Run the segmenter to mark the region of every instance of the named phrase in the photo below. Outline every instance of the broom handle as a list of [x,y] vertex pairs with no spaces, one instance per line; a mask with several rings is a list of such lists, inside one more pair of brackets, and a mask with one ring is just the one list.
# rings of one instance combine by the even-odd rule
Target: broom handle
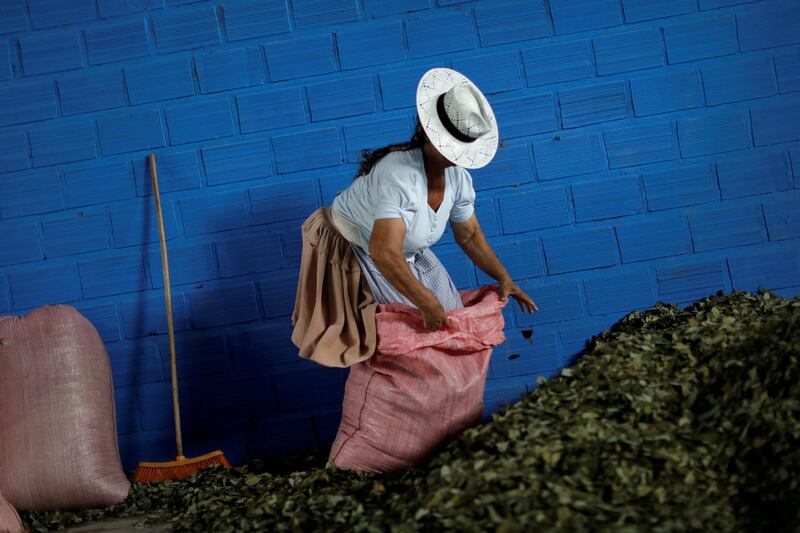
[[151,153],[147,157],[152,178],[159,232],[166,305],[169,342],[174,419],[176,436],[177,454],[178,460],[183,458],[183,451],[180,416],[175,348],[172,305],[166,241],[157,176],[155,154]]

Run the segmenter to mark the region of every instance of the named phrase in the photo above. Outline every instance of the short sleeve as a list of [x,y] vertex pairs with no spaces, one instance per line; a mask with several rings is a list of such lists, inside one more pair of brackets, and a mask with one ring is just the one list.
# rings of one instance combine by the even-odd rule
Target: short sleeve
[[400,179],[396,172],[388,172],[377,179],[378,189],[377,200],[375,206],[374,219],[387,218],[400,218],[404,220],[407,229],[411,226],[416,210],[412,189]]
[[476,195],[472,182],[472,178],[468,171],[462,167],[459,167],[459,171],[460,177],[453,205],[449,218],[451,222],[459,223],[467,221],[472,215],[474,211],[474,203]]

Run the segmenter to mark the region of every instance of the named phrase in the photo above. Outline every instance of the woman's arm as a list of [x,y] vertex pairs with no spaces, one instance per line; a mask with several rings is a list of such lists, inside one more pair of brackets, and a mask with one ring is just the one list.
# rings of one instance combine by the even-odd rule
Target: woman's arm
[[449,327],[450,323],[442,306],[435,294],[413,275],[402,251],[403,244],[406,230],[404,221],[400,218],[383,218],[374,220],[369,246],[369,253],[374,263],[380,272],[389,283],[421,310],[426,327],[433,329],[437,329],[443,325]]
[[484,272],[499,282],[500,296],[504,299],[509,293],[517,300],[523,310],[531,312],[539,308],[529,296],[514,283],[503,265],[490,246],[478,222],[476,215],[473,213],[471,217],[464,222],[459,223],[451,222],[455,239],[458,244],[467,256]]

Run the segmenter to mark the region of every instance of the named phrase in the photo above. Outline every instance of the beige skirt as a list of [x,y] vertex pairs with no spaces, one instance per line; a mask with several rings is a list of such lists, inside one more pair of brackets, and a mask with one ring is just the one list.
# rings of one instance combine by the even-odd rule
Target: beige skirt
[[302,226],[302,255],[294,310],[292,316],[293,326],[292,341],[299,349],[299,356],[329,367],[347,367],[370,358],[374,353],[377,344],[375,318],[377,304],[362,273],[358,259],[347,241],[332,223],[329,206],[318,209],[307,218]]

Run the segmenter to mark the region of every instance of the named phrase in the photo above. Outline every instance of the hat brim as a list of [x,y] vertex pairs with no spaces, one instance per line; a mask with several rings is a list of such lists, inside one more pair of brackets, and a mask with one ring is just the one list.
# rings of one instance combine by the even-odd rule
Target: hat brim
[[[484,167],[492,160],[497,150],[499,138],[497,123],[491,106],[483,94],[472,81],[462,74],[454,70],[446,68],[433,68],[423,75],[418,85],[416,99],[417,111],[423,128],[431,142],[448,160],[464,168],[475,169]],[[471,85],[481,99],[491,130],[472,142],[460,141],[448,132],[439,118],[436,107],[438,97],[456,85]]]

